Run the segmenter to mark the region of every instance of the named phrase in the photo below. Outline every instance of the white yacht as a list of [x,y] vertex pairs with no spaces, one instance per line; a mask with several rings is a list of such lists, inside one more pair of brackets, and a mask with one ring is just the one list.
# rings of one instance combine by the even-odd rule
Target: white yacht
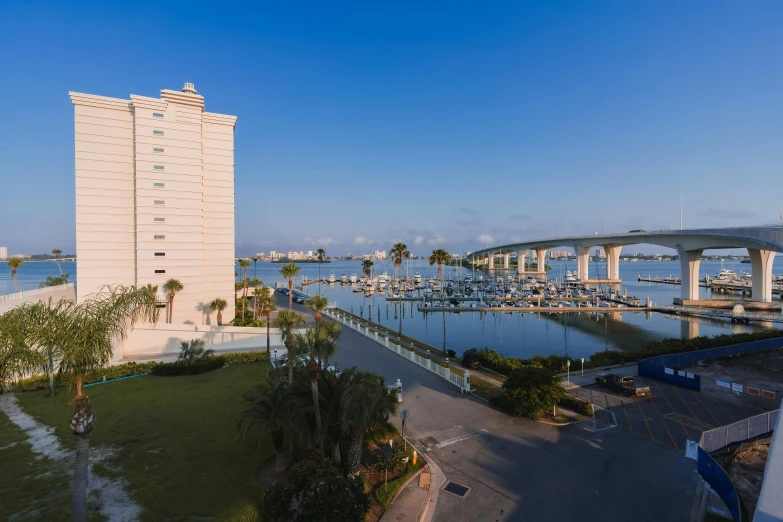
[[414,285],[419,286],[421,286],[422,282],[422,277],[418,272],[414,274],[413,279]]
[[355,284],[357,282],[358,278],[357,279],[357,274],[353,273],[350,277],[349,280],[351,284]]
[[340,278],[341,284],[347,284],[348,280],[348,278],[346,274],[342,274]]
[[330,273],[328,280],[329,283],[334,283],[336,282],[336,278],[334,273]]

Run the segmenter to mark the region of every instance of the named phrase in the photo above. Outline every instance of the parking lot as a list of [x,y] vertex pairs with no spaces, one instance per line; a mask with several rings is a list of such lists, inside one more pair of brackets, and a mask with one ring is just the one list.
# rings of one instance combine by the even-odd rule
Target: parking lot
[[570,393],[584,400],[590,400],[597,408],[597,418],[608,421],[611,417],[618,427],[651,439],[684,452],[687,439],[699,441],[702,431],[725,425],[765,412],[760,407],[672,386],[665,383],[640,377],[635,377],[636,383],[641,386],[649,386],[652,392],[649,396],[638,398],[632,397],[626,398],[594,384],[571,389]]

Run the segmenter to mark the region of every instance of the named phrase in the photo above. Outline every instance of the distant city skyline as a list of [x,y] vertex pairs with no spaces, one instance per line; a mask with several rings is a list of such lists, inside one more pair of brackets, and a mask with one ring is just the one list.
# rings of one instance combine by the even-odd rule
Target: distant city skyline
[[[7,26],[0,36],[8,78],[0,84],[3,114],[0,126],[0,167],[5,177],[0,217],[9,254],[75,250],[73,115],[67,91],[94,92],[113,97],[156,96],[162,86],[176,88],[189,80],[213,103],[210,110],[240,116],[236,131],[236,255],[247,257],[258,251],[326,249],[330,255],[387,250],[401,240],[418,256],[440,247],[456,253],[524,239],[679,227],[682,194],[684,228],[776,223],[782,211],[775,189],[782,165],[783,67],[777,57],[783,38],[777,22],[783,15],[783,3],[765,1],[748,4],[721,1],[678,4],[616,4],[503,3],[441,6],[400,3],[384,7],[365,4],[284,4],[225,9],[173,2],[143,8],[134,3],[97,4],[78,8],[54,2],[10,4],[2,8]],[[662,248],[639,245],[637,251],[666,252]]]

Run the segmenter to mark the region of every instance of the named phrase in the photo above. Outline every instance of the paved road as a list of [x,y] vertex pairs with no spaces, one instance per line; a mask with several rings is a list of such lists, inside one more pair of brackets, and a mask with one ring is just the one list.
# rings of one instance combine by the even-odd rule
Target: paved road
[[[344,328],[335,359],[340,368],[355,366],[382,374],[390,384],[401,378],[403,385],[403,407],[409,409],[408,435],[422,449],[429,448],[428,455],[434,458],[448,479],[472,488],[464,499],[441,491],[433,522],[479,521],[484,522],[547,521],[688,521],[698,475],[694,461],[685,458],[683,454],[655,441],[637,436],[617,427],[595,432],[589,425],[579,424],[557,427],[510,417],[495,410],[475,397],[461,396],[456,388],[435,375],[407,361],[354,331]],[[305,308],[295,304],[295,310],[305,313]]]

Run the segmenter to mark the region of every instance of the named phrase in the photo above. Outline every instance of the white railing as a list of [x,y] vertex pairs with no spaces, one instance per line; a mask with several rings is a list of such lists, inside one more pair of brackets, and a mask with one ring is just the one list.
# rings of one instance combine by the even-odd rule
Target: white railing
[[742,442],[773,431],[776,425],[780,410],[775,410],[738,421],[729,425],[723,426],[702,432],[700,442],[700,446],[709,453],[716,451],[737,442]]
[[448,368],[420,355],[413,350],[402,347],[399,343],[392,340],[384,333],[365,325],[346,314],[338,308],[325,310],[324,315],[378,343],[391,351],[421,367],[436,374],[451,383],[461,388],[470,386],[470,373],[466,370],[464,376],[454,373]]
[[0,302],[4,302],[18,299],[22,299],[33,296],[71,288],[75,287],[75,283],[67,283],[67,284],[41,288],[10,294],[0,295]]

